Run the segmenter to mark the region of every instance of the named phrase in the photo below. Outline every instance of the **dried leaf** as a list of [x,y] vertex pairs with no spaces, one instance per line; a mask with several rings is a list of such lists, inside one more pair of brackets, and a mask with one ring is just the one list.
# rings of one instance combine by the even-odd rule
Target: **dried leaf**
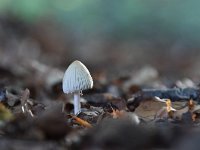
[[140,117],[145,120],[150,120],[154,119],[158,112],[164,107],[165,107],[166,104],[162,102],[154,100],[149,100],[147,101],[142,101],[138,107],[136,108],[135,113]]
[[9,109],[4,106],[4,105],[0,103],[0,120],[3,121],[9,120],[13,118],[13,115]]
[[177,110],[174,114],[174,118],[181,120],[183,119],[184,114],[188,113],[191,114],[191,118],[194,122],[195,121],[197,116],[194,112],[198,111],[199,109],[200,111],[200,105],[195,104],[193,100],[189,100],[187,104],[188,105],[186,105],[182,108]]
[[175,109],[171,106],[172,104],[171,105],[171,100],[169,99],[163,99],[157,98],[161,100],[161,101],[165,101],[166,106],[161,108],[157,113],[155,116],[155,119],[160,118],[160,119],[167,118],[173,118],[174,112],[177,110]]
[[118,110],[112,109],[113,111],[111,114],[114,119],[118,119],[117,118],[121,119],[125,119],[129,120],[133,123],[135,124],[139,124],[140,122],[139,118],[135,113],[131,112],[127,112],[123,110]]
[[125,115],[125,111],[123,110],[119,111],[121,110],[116,110],[112,108],[112,113],[111,114],[114,119],[117,118],[121,118]]

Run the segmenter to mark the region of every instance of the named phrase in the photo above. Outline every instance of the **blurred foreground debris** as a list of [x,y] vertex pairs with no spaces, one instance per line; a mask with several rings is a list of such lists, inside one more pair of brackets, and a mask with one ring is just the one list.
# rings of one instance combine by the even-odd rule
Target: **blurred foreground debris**
[[1,130],[3,131],[5,137],[14,138],[20,139],[43,140],[47,139],[56,140],[64,138],[67,133],[70,132],[70,127],[68,126],[67,119],[58,106],[54,106],[54,108],[52,108],[43,113],[39,116],[35,117],[34,118],[21,113],[15,115],[13,119],[5,124]]
[[81,138],[81,143],[77,145],[74,145],[74,149],[92,150],[95,149],[105,149],[109,150],[116,149],[124,149],[128,150],[135,149],[139,150],[150,149],[165,149],[171,147],[176,139],[182,134],[177,134],[177,133],[181,132],[182,128],[176,129],[177,128],[172,126],[160,128],[156,128],[148,126],[138,126],[131,123],[130,121],[122,119],[118,120],[113,119],[111,120],[106,120],[104,121],[100,124],[90,130],[84,135]]

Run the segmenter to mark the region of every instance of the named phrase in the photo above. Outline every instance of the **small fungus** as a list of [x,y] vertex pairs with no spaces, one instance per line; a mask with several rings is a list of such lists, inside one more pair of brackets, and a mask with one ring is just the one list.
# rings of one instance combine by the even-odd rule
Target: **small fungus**
[[84,64],[79,61],[75,60],[77,61],[72,62],[65,72],[63,79],[63,85],[62,83],[63,91],[63,92],[67,94],[72,93],[74,94],[74,114],[76,115],[81,112],[80,94],[82,93],[82,90],[91,89],[93,86],[93,80],[90,74],[90,73]]

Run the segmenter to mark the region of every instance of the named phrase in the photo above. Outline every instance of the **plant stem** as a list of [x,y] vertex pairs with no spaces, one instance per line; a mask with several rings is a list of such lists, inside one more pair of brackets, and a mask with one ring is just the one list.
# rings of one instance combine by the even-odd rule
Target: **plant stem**
[[77,115],[80,111],[81,113],[81,109],[80,96],[80,92],[78,91],[79,92],[75,92],[74,95],[74,114]]

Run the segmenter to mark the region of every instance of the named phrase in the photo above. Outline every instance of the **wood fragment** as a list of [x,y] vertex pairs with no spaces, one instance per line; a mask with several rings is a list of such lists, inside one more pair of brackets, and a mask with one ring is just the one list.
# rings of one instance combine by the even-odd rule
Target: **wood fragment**
[[72,115],[70,115],[76,122],[77,123],[83,126],[88,128],[92,128],[92,125],[88,122],[76,116]]

